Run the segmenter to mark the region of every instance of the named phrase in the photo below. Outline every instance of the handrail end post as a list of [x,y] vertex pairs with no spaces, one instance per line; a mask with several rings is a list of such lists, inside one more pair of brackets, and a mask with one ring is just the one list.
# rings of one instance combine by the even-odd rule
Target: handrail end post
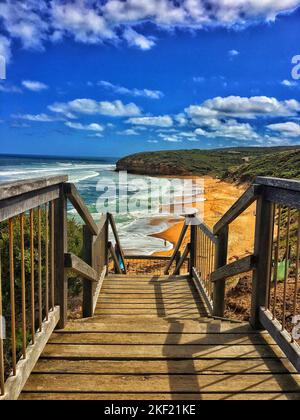
[[64,184],[61,184],[60,191],[60,196],[54,203],[54,215],[55,219],[54,228],[54,241],[55,263],[55,305],[60,306],[60,319],[57,325],[57,329],[64,329],[67,322],[67,310],[68,288],[68,277],[65,268],[65,254],[68,248],[67,227],[67,200],[64,189]]
[[[229,228],[227,224],[219,233],[217,236],[216,257],[216,269],[223,267],[227,264],[228,252]],[[214,307],[213,315],[219,317],[224,317],[225,311],[225,295],[226,285],[225,281],[221,280],[214,283],[214,288],[213,299],[214,303],[213,307]]]
[[254,270],[253,275],[252,298],[250,323],[253,328],[257,330],[263,330],[264,328],[260,321],[260,308],[266,306],[269,292],[271,274],[273,237],[274,233],[274,225],[275,209],[274,204],[265,199],[264,195],[261,195],[257,204],[256,228],[255,235],[255,244],[254,257],[256,261],[256,267]]

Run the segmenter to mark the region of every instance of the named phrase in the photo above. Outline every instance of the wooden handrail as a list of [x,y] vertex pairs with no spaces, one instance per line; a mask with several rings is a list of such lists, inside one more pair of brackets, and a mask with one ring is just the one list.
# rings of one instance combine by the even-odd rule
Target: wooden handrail
[[86,263],[80,258],[71,253],[67,253],[66,255],[65,253],[64,263],[65,269],[71,270],[78,275],[83,278],[92,282],[98,282],[99,278],[98,274],[91,266]]
[[256,265],[256,261],[255,257],[252,255],[239,260],[220,268],[214,272],[213,272],[211,276],[211,280],[213,283],[222,280],[226,281],[225,280],[231,277],[252,271],[255,267]]
[[69,183],[65,183],[67,184],[64,184],[64,191],[67,197],[70,201],[78,213],[90,230],[93,235],[97,236],[99,231],[98,227],[90,213],[86,205],[78,192],[78,191],[74,184]]
[[120,241],[117,229],[114,218],[112,214],[109,213],[107,214],[110,225],[112,229],[113,234],[122,260],[124,267],[123,273],[126,274],[127,272],[126,270],[125,257]]
[[256,201],[260,194],[262,190],[262,186],[253,184],[255,185],[250,186],[247,190],[219,221],[214,227],[213,231],[214,235],[218,235],[225,227],[229,225],[235,220],[248,208]]
[[178,275],[190,252],[191,248],[191,244],[189,243],[186,247],[175,269],[173,273],[173,275]]
[[184,223],[179,239],[175,248],[172,256],[169,261],[165,270],[164,274],[167,275],[169,274],[169,271],[172,265],[175,260],[178,253],[181,247],[189,226],[187,223]]
[[116,273],[117,274],[123,274],[123,272],[120,265],[118,258],[112,243],[110,241],[108,244],[108,248],[111,254],[113,260]]
[[270,177],[257,177],[255,180],[255,184],[264,186],[269,187],[273,187],[288,190],[300,192],[300,181],[298,180],[293,180],[285,179]]
[[214,234],[206,224],[200,221],[200,219],[196,218],[198,221],[199,222],[198,227],[204,234],[205,235],[215,244],[217,244],[217,238]]
[[4,221],[24,213],[29,210],[36,208],[45,204],[59,199],[60,195],[60,185],[64,184],[58,184],[39,189],[33,190],[29,192],[23,193],[15,197],[11,196],[11,197],[0,200],[0,222]]
[[16,181],[12,182],[0,183],[0,200],[4,200],[12,197],[16,197],[25,194],[57,185],[67,182],[68,178],[67,176],[53,176],[49,177],[30,179],[23,181]]

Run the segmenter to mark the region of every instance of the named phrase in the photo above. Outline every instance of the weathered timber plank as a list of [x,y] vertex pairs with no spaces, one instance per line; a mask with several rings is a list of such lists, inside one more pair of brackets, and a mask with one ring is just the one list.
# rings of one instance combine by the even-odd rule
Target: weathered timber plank
[[248,189],[241,197],[229,210],[214,227],[213,231],[214,235],[218,235],[223,229],[234,221],[238,217],[249,207],[255,202],[262,190],[262,186],[255,184],[248,188]]
[[274,320],[272,315],[270,311],[265,310],[261,307],[260,314],[260,321],[270,334],[283,352],[288,358],[298,372],[300,372],[300,348],[298,344],[291,342],[292,338],[286,331],[282,331],[282,325],[276,320]]
[[283,189],[279,188],[267,187],[265,193],[265,199],[273,203],[280,204],[295,208],[300,209],[300,196],[299,191],[295,191]]
[[166,268],[164,272],[166,276],[168,274],[171,267],[176,258],[177,255],[182,245],[184,239],[189,227],[188,224],[185,223],[180,234],[178,241],[175,248],[172,256],[168,263]]
[[[121,244],[118,232],[113,215],[109,213],[107,215],[114,237],[120,253],[121,257],[123,261],[124,267],[124,274],[126,274],[126,266],[125,257]],[[122,274],[121,272],[120,274]]]
[[49,374],[45,375],[41,374],[33,374],[24,389],[27,392],[45,391],[50,392],[93,392],[96,390],[103,392],[141,392],[145,393],[154,391],[158,393],[171,392],[175,393],[182,392],[187,393],[200,392],[223,392],[232,393],[251,392],[255,393],[264,392],[300,392],[299,385],[296,377],[292,378],[288,375],[275,375],[271,374],[253,375],[224,375],[216,377],[215,375],[174,375],[170,376],[154,375],[148,375],[146,381],[143,375],[130,376],[116,375],[87,375]]
[[[122,272],[120,264],[114,248],[111,242],[108,243],[108,248],[113,260],[114,264],[115,271],[119,274],[122,274]],[[105,286],[104,287],[105,289]]]
[[96,271],[82,260],[78,257],[73,254],[69,253],[65,254],[65,269],[70,270],[82,277],[92,282],[98,282],[98,275]]
[[59,186],[54,185],[40,190],[29,192],[25,194],[1,200],[0,203],[0,222],[4,221],[8,219],[16,216],[29,210],[55,200],[59,197],[60,193]]
[[184,334],[180,333],[160,334],[130,333],[86,333],[56,333],[52,335],[49,341],[49,344],[92,344],[98,345],[105,344],[151,344],[155,345],[172,344],[182,344],[213,345],[264,345],[275,344],[274,340],[268,339],[268,336],[264,336],[257,334],[250,336],[239,336],[235,334],[220,335],[212,334]]
[[140,393],[136,394],[132,393],[114,393],[110,394],[104,393],[42,393],[29,393],[31,392],[21,394],[21,400],[63,400],[81,400],[85,401],[94,400],[104,401],[117,400],[148,401],[146,400],[170,401],[183,400],[190,401],[194,400],[205,401],[213,401],[217,400],[226,401],[260,401],[293,401],[300,400],[300,393],[294,393],[233,393],[229,394],[219,393],[196,393],[192,394],[186,393],[166,393],[162,394],[154,393]]
[[249,359],[258,358],[275,358],[278,354],[281,358],[283,353],[278,352],[278,346],[258,346],[254,345],[244,346],[234,346],[230,347],[226,346],[201,346],[193,345],[189,346],[171,345],[166,345],[162,346],[156,345],[149,345],[145,346],[137,345],[120,346],[114,345],[98,346],[86,345],[88,346],[74,345],[54,345],[48,344],[43,353],[42,357],[53,358],[69,358],[80,359],[85,358],[89,359],[94,358],[116,358],[121,359],[148,358],[155,359],[159,358],[172,359],[179,357],[185,359],[196,358],[207,358],[211,359],[218,358],[245,358]]
[[66,183],[64,186],[64,190],[66,195],[80,216],[84,222],[88,227],[92,235],[93,235],[97,236],[99,231],[98,227],[93,218],[82,198],[79,193],[75,185],[70,183]]
[[196,303],[183,302],[171,303],[158,302],[138,304],[134,304],[118,302],[113,303],[109,302],[110,303],[101,301],[96,307],[98,309],[130,309],[134,310],[143,309],[163,309],[163,308],[172,310],[177,309],[196,309],[198,308],[205,309],[205,306],[202,304],[197,305]]
[[58,307],[56,307],[53,312],[49,312],[49,320],[43,323],[42,327],[42,331],[37,333],[35,337],[35,343],[33,346],[29,346],[26,351],[27,355],[26,359],[20,360],[17,366],[17,371],[16,376],[10,376],[7,380],[5,384],[5,395],[0,397],[0,401],[3,400],[17,400],[21,392],[33,369],[45,347],[47,342],[56,326],[59,320],[60,316],[60,311]]
[[168,361],[152,360],[135,361],[133,360],[128,361],[106,360],[99,361],[87,360],[78,361],[66,360],[40,359],[34,369],[34,373],[58,373],[62,374],[67,373],[87,374],[91,373],[98,374],[111,374],[115,373],[124,374],[159,374],[163,375],[180,374],[212,374],[217,376],[221,374],[252,374],[271,373],[278,374],[282,373],[287,374],[289,365],[285,360],[273,359],[266,362],[264,359],[248,360],[237,360],[239,359],[225,360],[218,359],[212,360],[180,360],[170,363]]
[[54,176],[52,177],[47,177],[31,179],[4,183],[0,183],[0,200],[3,200],[22,195],[39,190],[54,186],[66,182],[69,178],[66,176]]
[[226,281],[225,280],[231,277],[252,271],[255,267],[256,263],[256,258],[252,255],[239,260],[220,268],[211,274],[211,280],[212,282],[216,282],[222,280]]
[[212,315],[213,311],[213,303],[207,291],[202,282],[202,281],[195,268],[193,268],[193,275],[192,279],[194,283],[194,285],[197,290],[199,294],[200,299],[203,299],[204,302],[210,315]]
[[259,185],[263,185],[269,187],[281,188],[283,189],[295,191],[300,191],[300,184],[299,180],[294,180],[277,178],[273,177],[258,177],[255,179],[255,183]]
[[210,240],[212,242],[215,244],[217,244],[217,238],[208,226],[204,223],[202,223],[196,216],[196,220],[200,221],[199,222],[198,227]]

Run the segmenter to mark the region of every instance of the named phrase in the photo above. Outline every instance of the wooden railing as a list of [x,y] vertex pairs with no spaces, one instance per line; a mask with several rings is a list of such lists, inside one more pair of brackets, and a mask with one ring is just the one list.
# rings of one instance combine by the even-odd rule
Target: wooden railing
[[[300,240],[300,182],[270,178],[258,177],[254,183],[222,218],[211,231],[203,224],[192,226],[191,239],[192,273],[195,283],[206,302],[208,308],[213,316],[219,318],[225,318],[225,301],[226,279],[253,271],[251,313],[251,325],[256,329],[266,329],[272,336],[296,368],[300,372],[300,349],[298,337],[300,324],[300,292],[299,288]],[[254,253],[250,255],[232,263],[228,262],[229,226],[255,202],[257,202]],[[253,233],[245,226],[245,235]]]
[[[0,399],[13,399],[17,398],[54,329],[58,328],[63,329],[67,323],[68,303],[68,280],[72,274],[83,280],[83,317],[92,317],[103,281],[108,271],[109,255],[109,226],[111,226],[121,257],[124,255],[117,234],[115,223],[111,215],[103,215],[99,224],[96,224],[74,185],[67,182],[67,177],[52,177],[4,184],[0,184],[0,253],[1,257],[0,270]],[[81,257],[70,253],[68,247],[68,201],[73,205],[83,222],[83,248]],[[6,325],[6,337],[4,335]]]
[[18,396],[38,358],[53,330],[61,319],[62,314],[58,299],[61,277],[58,273],[58,268],[61,260],[63,268],[64,254],[59,255],[59,247],[62,241],[60,235],[63,218],[59,220],[61,208],[61,198],[64,194],[63,185],[67,181],[67,177],[53,177],[26,181],[3,184],[0,187],[0,232],[1,236],[0,315],[0,388],[1,399],[6,398],[14,399]]
[[[71,272],[83,280],[83,317],[91,317],[104,279],[113,263],[113,271],[118,274],[140,274],[138,264],[143,264],[147,274],[171,274],[190,273],[212,316],[224,319],[226,280],[234,276],[253,271],[251,315],[251,325],[257,329],[267,329],[294,365],[300,371],[299,323],[300,307],[299,283],[300,245],[300,182],[268,178],[257,178],[255,182],[217,224],[212,231],[194,215],[188,215],[172,257],[124,256],[116,226],[111,214],[104,215],[97,226],[74,185],[67,182],[67,177],[52,177],[0,185],[0,394],[0,399],[16,399],[23,387],[54,329],[64,328],[67,321],[68,293],[68,281]],[[257,203],[254,253],[233,263],[228,262],[229,226],[255,202]],[[67,206],[69,200],[83,221],[83,251],[81,257],[69,252]],[[109,229],[114,244],[109,242]],[[5,321],[7,336],[3,335]]]

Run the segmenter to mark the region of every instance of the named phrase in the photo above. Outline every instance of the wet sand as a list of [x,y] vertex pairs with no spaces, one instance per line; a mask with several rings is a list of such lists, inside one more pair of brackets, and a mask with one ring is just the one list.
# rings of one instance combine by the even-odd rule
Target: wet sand
[[[214,179],[210,177],[204,177],[204,183],[205,191],[204,196],[205,200],[204,207],[204,222],[212,229],[213,227],[223,215],[236,201],[243,193],[248,186],[239,186]],[[256,208],[254,204],[230,226],[229,245],[229,261],[233,261],[241,258],[253,252],[254,235],[255,225],[255,212]],[[161,233],[152,236],[171,242],[175,246],[178,240],[184,222],[176,223],[167,230]],[[172,252],[159,252],[154,255],[172,255]],[[184,248],[188,242],[189,238],[187,236],[182,247]],[[192,205],[197,208],[202,205],[195,203]],[[174,218],[170,218],[170,222],[174,222]]]

